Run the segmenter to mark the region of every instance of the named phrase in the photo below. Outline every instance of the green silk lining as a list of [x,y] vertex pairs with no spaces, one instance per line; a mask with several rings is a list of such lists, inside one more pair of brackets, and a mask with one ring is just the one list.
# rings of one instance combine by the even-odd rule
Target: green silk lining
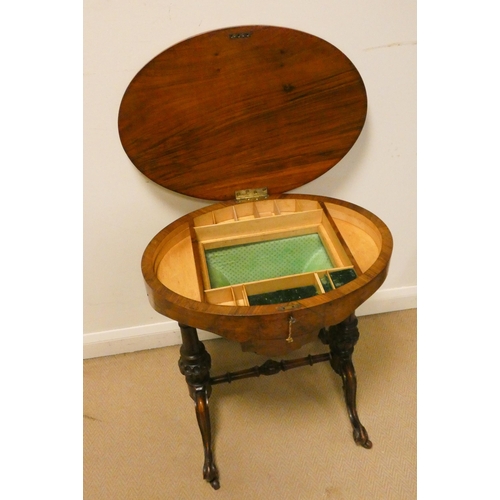
[[206,250],[205,253],[211,287],[215,288],[303,273],[312,272],[336,267],[329,257],[318,233],[304,235],[252,243]]

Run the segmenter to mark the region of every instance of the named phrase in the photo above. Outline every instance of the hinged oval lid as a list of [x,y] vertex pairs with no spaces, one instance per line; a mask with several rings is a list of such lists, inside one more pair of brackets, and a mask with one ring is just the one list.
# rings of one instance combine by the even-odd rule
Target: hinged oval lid
[[237,190],[267,187],[269,195],[283,193],[313,180],[337,164],[353,145],[361,132],[366,116],[367,101],[364,84],[356,68],[340,50],[320,38],[292,29],[264,26],[246,26],[209,32],[184,41],[164,51],[149,62],[134,78],[128,87],[121,102],[118,121],[120,138],[126,153],[137,168],[151,180],[174,191],[202,199],[219,200],[234,199]]

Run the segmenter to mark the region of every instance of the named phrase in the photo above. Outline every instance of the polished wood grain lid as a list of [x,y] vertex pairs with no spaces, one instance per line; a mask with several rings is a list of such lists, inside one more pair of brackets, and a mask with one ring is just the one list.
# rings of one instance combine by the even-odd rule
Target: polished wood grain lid
[[127,88],[120,106],[118,123],[121,142],[129,158],[142,173],[155,182],[176,192],[199,198],[213,200],[231,200],[238,190],[267,187],[270,195],[283,193],[313,180],[338,163],[355,143],[365,122],[367,103],[365,87],[359,73],[349,59],[337,48],[318,37],[291,29],[266,26],[245,26],[209,32],[181,42],[159,54],[141,69]]

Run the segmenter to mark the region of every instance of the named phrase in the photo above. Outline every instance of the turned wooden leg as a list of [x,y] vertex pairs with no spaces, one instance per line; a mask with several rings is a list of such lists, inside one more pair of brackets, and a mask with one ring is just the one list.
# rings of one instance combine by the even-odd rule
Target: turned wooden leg
[[356,408],[356,393],[357,383],[352,358],[354,347],[359,338],[359,332],[357,328],[357,319],[354,313],[345,320],[337,325],[321,330],[319,336],[323,343],[329,345],[331,354],[331,365],[335,372],[342,377],[344,394],[349,416],[353,429],[353,434],[356,444],[360,445],[368,449],[372,447],[372,443],[368,437],[367,431],[361,423],[358,416]]
[[179,367],[181,372],[185,377],[188,385],[190,395],[195,404],[196,415],[202,438],[205,458],[203,470],[204,479],[210,483],[214,489],[219,489],[220,485],[218,471],[213,459],[211,428],[208,400],[211,394],[210,375],[211,359],[202,342],[199,341],[196,329],[188,326],[179,324],[181,330],[182,340],[182,345],[180,351]]

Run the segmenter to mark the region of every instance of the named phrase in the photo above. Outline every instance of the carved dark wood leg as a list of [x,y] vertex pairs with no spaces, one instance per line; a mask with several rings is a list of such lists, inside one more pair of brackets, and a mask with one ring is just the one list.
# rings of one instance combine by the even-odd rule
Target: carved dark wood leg
[[195,404],[196,415],[202,438],[205,458],[203,470],[204,479],[210,483],[214,489],[219,489],[220,485],[218,471],[213,458],[210,416],[208,402],[211,392],[210,375],[211,359],[202,342],[200,342],[195,328],[180,324],[182,339],[182,345],[180,351],[179,367],[181,372],[185,377],[189,388],[189,393]]
[[330,345],[331,357],[331,365],[335,372],[342,377],[344,394],[349,416],[353,429],[353,434],[356,444],[360,445],[368,449],[372,447],[372,442],[369,440],[367,432],[361,423],[358,416],[356,408],[356,393],[357,383],[352,358],[354,347],[359,338],[359,332],[357,328],[358,321],[354,313],[345,320],[337,325],[321,330],[319,336],[323,343]]

